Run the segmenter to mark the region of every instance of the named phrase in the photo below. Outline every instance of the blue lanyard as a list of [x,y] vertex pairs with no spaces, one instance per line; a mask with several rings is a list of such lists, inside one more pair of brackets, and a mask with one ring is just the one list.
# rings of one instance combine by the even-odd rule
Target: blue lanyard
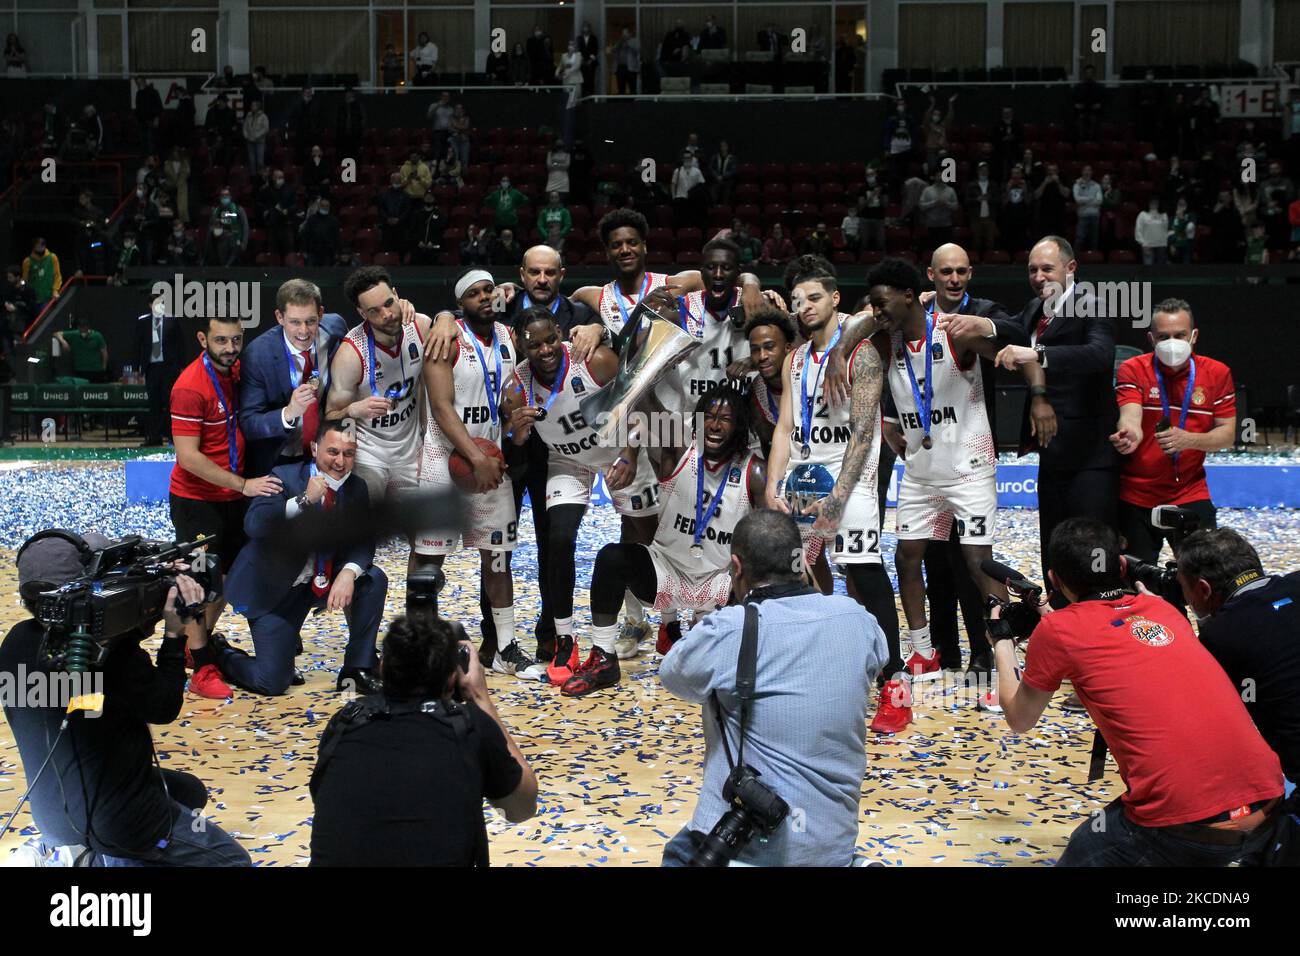
[[[376,345],[372,328],[367,321],[365,327],[369,360],[369,385],[372,396],[379,396],[376,381]],[[404,357],[402,347],[405,338],[404,333],[398,337],[398,355],[400,366],[401,382],[388,386],[385,392],[385,397],[394,398],[404,398],[402,391],[405,383]]]
[[[549,308],[552,315],[557,314],[560,304],[560,297],[558,293]],[[533,305],[527,293],[524,293],[521,304],[521,311],[529,308]]]
[[[801,439],[804,444],[808,444],[811,432],[812,413],[818,388],[826,365],[825,358],[840,340],[844,328],[841,322],[823,355],[823,361],[819,363],[815,361],[815,355],[810,341],[807,361],[804,366],[801,382],[802,392],[802,422]],[[807,389],[808,373],[808,361],[818,366],[814,381],[814,388],[810,396]]]
[[[932,340],[934,323],[927,313],[924,344],[925,352],[925,387],[923,396],[913,368],[910,354],[905,354],[905,365],[917,410],[922,420],[923,433],[928,439],[931,429],[931,412],[933,397],[932,370]],[[904,340],[904,351],[908,351],[907,342]]]
[[213,385],[219,409],[226,419],[228,434],[228,446],[230,469],[231,474],[239,474],[238,463],[237,435],[238,431],[236,415],[233,408],[227,408],[219,379],[212,366],[206,351],[202,357],[202,362]]
[[[1188,378],[1181,404],[1180,420],[1177,427],[1184,430],[1186,425],[1195,384],[1196,372],[1195,358],[1189,358],[1189,367]],[[1157,381],[1163,413],[1164,420],[1168,421],[1170,417],[1170,407],[1163,375],[1160,370],[1160,360],[1153,355],[1153,367]],[[1173,458],[1174,467],[1176,473],[1178,461],[1178,453],[1174,453]]]
[[774,398],[772,388],[764,382],[763,384],[765,391],[768,408],[774,423],[779,420],[779,402]]
[[[970,301],[969,292],[965,292],[962,300],[957,308],[957,314],[961,314]],[[937,305],[937,291],[936,296],[925,309],[927,316],[934,316]]]
[[[314,578],[324,577],[327,563],[326,557],[323,552],[317,552],[314,573]],[[312,462],[309,465],[309,480],[318,474],[316,463]],[[326,498],[331,490],[327,485],[326,496],[323,496],[319,507],[324,508]]]
[[[563,388],[569,365],[569,355],[567,347],[561,344],[562,363],[552,384],[548,397],[542,407],[543,412],[548,412]],[[535,397],[535,388],[536,374],[535,369],[530,379],[530,404],[537,405],[537,401]]]
[[495,359],[495,373],[489,373],[485,357],[476,334],[469,330],[463,320],[458,320],[461,329],[467,333],[473,345],[481,367],[488,401],[491,423],[495,426],[498,422],[498,406],[502,373],[502,365],[496,324],[493,322],[491,349]]
[[[629,315],[623,302],[623,294],[616,280],[612,283],[615,300],[621,314],[624,327],[630,320]],[[650,288],[650,273],[646,272],[644,286],[640,294],[634,303],[634,307],[640,303]],[[679,303],[679,311],[684,312],[685,310],[684,303]]]
[[[288,366],[291,385],[291,389],[297,389],[301,382],[301,373],[298,369],[291,350],[287,340],[282,337]],[[308,354],[313,354],[317,351],[314,342]],[[319,369],[315,368],[314,362],[313,377],[319,376]],[[373,346],[372,348],[372,369],[373,367]]]
[[730,461],[725,465],[722,471],[722,479],[716,492],[712,498],[706,511],[703,504],[704,492],[704,475],[706,468],[704,457],[697,452],[696,456],[697,486],[697,497],[695,511],[694,545],[699,546],[703,538],[705,530],[717,511],[726,488],[726,481],[731,465]]

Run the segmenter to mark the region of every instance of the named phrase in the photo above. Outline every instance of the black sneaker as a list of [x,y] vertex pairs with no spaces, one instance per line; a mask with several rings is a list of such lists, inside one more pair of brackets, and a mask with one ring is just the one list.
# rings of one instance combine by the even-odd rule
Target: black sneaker
[[593,647],[588,658],[563,685],[561,692],[563,696],[581,697],[600,689],[616,685],[621,680],[621,674],[618,657],[613,653],[608,653],[597,647]]
[[554,656],[548,664],[546,673],[548,682],[553,685],[562,686],[571,678],[578,668],[579,662],[579,651],[575,640],[570,634],[557,638],[556,648]]
[[495,672],[511,676],[520,674],[528,668],[533,665],[533,661],[523,652],[517,641],[513,641],[505,648],[497,652],[493,657],[490,668]]

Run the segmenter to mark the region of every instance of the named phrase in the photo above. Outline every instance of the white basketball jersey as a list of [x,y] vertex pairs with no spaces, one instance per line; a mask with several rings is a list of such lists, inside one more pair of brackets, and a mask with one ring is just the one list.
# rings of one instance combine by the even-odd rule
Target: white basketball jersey
[[[618,335],[623,329],[625,322],[623,312],[630,318],[635,308],[646,294],[666,284],[669,275],[646,272],[639,292],[635,298],[623,294],[616,281],[611,281],[602,288],[598,302],[598,314],[612,335]],[[623,306],[620,310],[620,299]]]
[[357,420],[357,463],[387,465],[415,458],[421,452],[420,411],[423,393],[422,380],[423,344],[415,322],[404,327],[393,352],[375,342],[372,357],[367,334],[368,324],[364,322],[350,330],[345,340],[358,352],[362,366],[359,391],[361,395],[386,396],[392,392],[397,404],[384,416]]
[[988,418],[978,357],[972,355],[969,368],[960,367],[946,333],[937,333],[932,337],[931,358],[933,389],[931,409],[931,449],[923,448],[923,423],[905,363],[910,362],[918,387],[924,396],[926,367],[925,340],[906,342],[899,330],[891,335],[891,358],[887,378],[907,444],[905,471],[912,480],[941,485],[986,479],[996,471],[996,450]]
[[[458,320],[460,327],[458,338],[458,352],[454,354],[453,372],[455,409],[470,436],[497,441],[506,428],[498,413],[499,429],[493,434],[492,407],[489,403],[487,381],[492,380],[498,407],[503,394],[503,384],[512,380],[516,363],[516,356],[508,327],[500,322],[493,323],[497,342],[477,340],[477,351],[473,333],[464,320]],[[448,457],[455,447],[430,413],[427,420],[424,458],[427,463]],[[480,351],[486,364],[486,374],[479,358]]]
[[[568,365],[563,380],[558,385],[559,393],[546,411],[545,418],[534,423],[533,428],[537,435],[549,448],[551,453],[593,469],[601,469],[615,461],[622,449],[599,445],[594,425],[587,422],[580,411],[579,401],[603,388],[585,362],[575,361],[569,343],[562,343]],[[518,364],[515,373],[518,388],[522,388],[524,400],[532,406],[544,405],[550,396],[550,390],[534,377],[531,364],[525,361]]]
[[[687,307],[694,322],[693,332],[701,340],[701,347],[682,363],[682,377],[688,402],[693,405],[698,398],[714,387],[728,383],[727,368],[733,363],[749,357],[750,349],[748,339],[741,330],[736,329],[729,318],[730,306],[719,315],[707,310],[704,292],[687,295]],[[732,386],[743,392],[747,386],[746,380],[729,380]],[[738,303],[740,292],[737,288],[731,302]]]
[[697,448],[693,443],[678,463],[673,475],[661,485],[662,510],[654,541],[670,554],[674,564],[684,569],[703,574],[726,568],[730,562],[732,537],[738,523],[751,509],[747,477],[754,456],[749,452],[713,467],[706,461],[704,467],[704,493],[702,513],[707,511],[714,497],[721,494],[722,500],[706,527],[700,542],[703,554],[697,558],[691,554],[695,531],[698,484],[698,463]]
[[780,393],[771,390],[759,372],[754,372],[749,376],[748,389],[758,414],[774,427],[779,419]]
[[[790,436],[790,452],[787,472],[802,463],[824,464],[837,477],[852,433],[851,400],[832,406],[825,394],[825,353],[812,353],[812,341],[807,341],[792,352],[790,385],[793,426]],[[859,487],[868,486],[874,495],[880,448],[880,430],[878,426],[873,432],[872,444],[859,481]],[[806,440],[803,432],[803,415],[806,406],[810,408],[811,416]],[[855,348],[873,348],[869,340],[864,340]],[[850,381],[854,355],[848,357]],[[806,444],[810,452],[806,459],[802,454],[802,447]]]

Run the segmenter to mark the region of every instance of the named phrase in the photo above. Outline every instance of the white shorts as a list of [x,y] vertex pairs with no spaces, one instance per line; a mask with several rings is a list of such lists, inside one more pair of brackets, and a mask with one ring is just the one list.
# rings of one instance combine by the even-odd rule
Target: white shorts
[[[489,492],[465,494],[468,511],[464,533],[454,528],[432,529],[419,532],[412,537],[412,551],[422,555],[448,555],[460,550],[463,544],[464,548],[495,552],[512,552],[517,544],[517,521],[514,506],[513,485],[508,477],[503,477],[501,483]],[[447,490],[453,487],[448,470],[448,457],[444,455],[439,463],[435,463],[420,476],[419,487],[425,491]],[[426,457],[425,465],[432,464]]]
[[[569,504],[588,506],[597,470],[563,457],[553,454],[549,457],[546,493],[546,504],[548,508]],[[660,514],[659,483],[646,451],[643,447],[638,453],[637,471],[633,482],[624,489],[609,492],[616,510],[620,515],[631,517],[650,516]]]
[[984,479],[938,486],[910,480],[905,470],[899,486],[896,512],[897,535],[900,540],[948,540],[955,519],[959,539],[962,544],[992,545],[997,506],[996,479],[993,473]]
[[362,478],[366,483],[372,505],[379,503],[390,494],[412,490],[417,487],[420,462],[419,455],[414,455],[407,459],[393,462],[356,461],[353,468],[353,473]]
[[[833,539],[814,533],[812,524],[800,522],[798,526],[805,555],[805,563],[810,569],[824,548],[829,559],[839,565],[854,564],[878,564],[882,563],[880,535],[879,495],[874,476],[864,475],[849,495],[838,529]],[[838,480],[839,463],[824,466]]]
[[656,572],[657,586],[654,609],[659,611],[670,610],[690,610],[711,612],[727,604],[731,592],[731,575],[728,567],[703,574],[693,573],[682,566],[676,554],[658,543],[646,545]]

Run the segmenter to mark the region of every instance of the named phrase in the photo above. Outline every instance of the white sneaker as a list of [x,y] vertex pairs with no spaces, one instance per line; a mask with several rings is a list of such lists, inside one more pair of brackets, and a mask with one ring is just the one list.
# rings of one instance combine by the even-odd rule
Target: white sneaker
[[514,676],[525,670],[533,663],[531,658],[522,651],[517,641],[512,641],[504,650],[500,650],[495,654],[492,665],[492,670],[498,673]]
[[615,640],[615,651],[618,659],[625,660],[634,658],[638,655],[640,642],[651,634],[652,627],[649,621],[643,620],[638,622],[625,621],[619,635]]
[[1004,713],[999,701],[998,692],[994,689],[979,696],[977,700],[977,708],[981,710],[996,714]]

